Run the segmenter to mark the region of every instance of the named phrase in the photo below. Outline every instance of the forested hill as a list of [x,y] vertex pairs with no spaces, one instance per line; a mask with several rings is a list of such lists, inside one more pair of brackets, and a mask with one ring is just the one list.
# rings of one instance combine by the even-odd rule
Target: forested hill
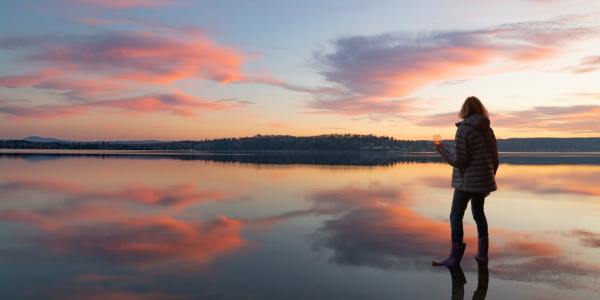
[[[214,139],[210,140],[186,141],[101,141],[85,142],[60,140],[51,138],[31,137],[20,140],[0,140],[0,148],[7,149],[73,149],[126,150],[155,150],[236,151],[337,151],[344,150],[348,151],[369,150],[390,150],[406,152],[429,152],[433,150],[431,141],[419,140],[399,140],[384,136],[343,134],[329,134],[331,135],[308,136],[268,135],[258,135],[251,137]],[[498,140],[499,151],[506,152],[600,152],[600,138],[517,138],[513,139]]]

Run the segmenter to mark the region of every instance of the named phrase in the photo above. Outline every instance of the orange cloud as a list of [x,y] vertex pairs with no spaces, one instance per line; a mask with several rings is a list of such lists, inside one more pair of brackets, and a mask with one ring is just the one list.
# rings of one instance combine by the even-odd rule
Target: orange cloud
[[222,101],[210,101],[201,99],[193,96],[180,93],[170,94],[152,95],[94,102],[88,105],[95,107],[104,107],[120,110],[137,114],[140,113],[146,113],[167,112],[175,115],[184,116],[191,116],[195,115],[197,111],[207,111],[221,110],[239,106],[238,104],[224,102]]
[[72,72],[79,72],[83,73],[91,71],[97,75],[102,74],[135,81],[165,83],[188,78],[203,78],[223,82],[232,82],[243,78],[240,68],[245,56],[235,50],[218,44],[206,36],[199,33],[172,34],[167,36],[149,32],[107,32],[91,35],[39,37],[5,38],[8,49],[24,49],[30,51],[29,58],[49,64],[59,68],[66,68]]
[[128,90],[129,85],[125,82],[106,77],[90,78],[85,77],[74,79],[69,76],[68,70],[48,69],[45,69],[29,74],[0,76],[0,87],[11,88],[33,88],[50,91],[57,92],[63,95],[68,101],[88,101],[102,95],[110,95],[124,92]]
[[573,67],[567,68],[570,70],[574,73],[586,73],[593,72],[600,69],[600,56],[587,56],[582,59],[579,65]]
[[153,94],[126,98],[112,99],[70,104],[40,105],[20,105],[10,104],[0,105],[0,113],[15,118],[55,118],[73,115],[77,115],[100,109],[108,109],[109,112],[122,112],[131,114],[166,113],[178,116],[190,117],[195,115],[201,111],[210,111],[221,110],[239,107],[247,104],[244,102],[212,101],[181,93],[173,93],[171,94]]
[[31,74],[13,75],[0,76],[0,87],[13,88],[25,87],[32,86],[41,82],[45,80],[56,76],[61,74],[63,72],[56,69],[44,69]]
[[0,49],[18,51],[16,55],[24,59],[23,64],[44,65],[44,69],[28,74],[0,76],[0,87],[17,88],[31,88],[58,93],[63,96],[64,103],[31,105],[18,103],[0,105],[0,113],[13,117],[54,118],[82,114],[96,108],[109,108],[111,112],[144,113],[166,112],[178,116],[192,116],[199,110],[217,110],[240,106],[241,102],[210,101],[181,93],[157,93],[141,96],[131,96],[128,92],[148,83],[167,85],[179,80],[192,79],[210,80],[222,83],[240,82],[247,80],[241,69],[246,57],[240,51],[217,43],[204,34],[195,30],[181,30],[171,29],[166,34],[138,31],[114,31],[85,35],[25,36],[0,37]]
[[506,61],[511,65],[520,66],[525,63],[546,59],[560,53],[567,43],[599,34],[597,26],[584,23],[571,16],[556,18],[538,22],[514,23],[470,31],[445,31],[414,35],[399,33],[389,33],[367,36],[349,36],[334,40],[330,51],[318,52],[315,56],[319,71],[332,86],[340,88],[341,92],[336,94],[315,93],[315,99],[309,103],[309,107],[318,111],[346,115],[401,115],[406,111],[407,105],[396,105],[419,89],[439,81],[460,79],[477,69],[497,61]]

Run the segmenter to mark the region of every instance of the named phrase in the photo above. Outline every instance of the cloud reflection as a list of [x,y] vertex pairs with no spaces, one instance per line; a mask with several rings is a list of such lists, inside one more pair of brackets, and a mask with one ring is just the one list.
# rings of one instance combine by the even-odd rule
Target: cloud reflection
[[[311,199],[315,202],[315,213],[326,214],[331,216],[314,235],[315,240],[313,245],[316,250],[332,249],[331,260],[338,264],[358,266],[368,266],[385,269],[396,268],[406,268],[410,266],[427,266],[432,257],[445,255],[449,244],[449,227],[446,221],[434,220],[416,211],[412,206],[415,202],[398,188],[386,187],[383,198],[381,192],[375,189],[351,187],[347,189],[334,189],[314,193]],[[599,274],[600,265],[578,261],[568,258],[564,249],[557,243],[546,239],[542,236],[534,235],[498,228],[491,228],[490,233],[494,241],[491,246],[490,253],[494,275],[497,269],[501,277],[514,280],[543,282],[564,287],[572,286],[577,281],[585,282],[581,286],[589,288],[588,281]],[[465,241],[468,245],[466,257],[473,256],[477,245],[474,226],[465,225]],[[547,272],[557,272],[562,274],[558,279],[548,276]],[[319,207],[334,207],[334,210],[319,209]],[[581,272],[575,271],[581,267]]]
[[[588,196],[600,196],[600,187],[596,184],[600,178],[600,169],[596,167],[584,166],[571,166],[567,168],[560,166],[546,166],[538,168],[534,168],[518,166],[511,166],[510,169],[500,169],[497,178],[498,186],[505,190],[528,192],[538,194],[564,194]],[[444,188],[450,188],[450,182],[448,178],[440,175],[441,176],[428,176],[420,180],[429,187]]]
[[[241,248],[246,244],[240,233],[245,224],[241,221],[224,216],[205,221],[181,219],[172,214],[187,206],[208,201],[216,201],[224,199],[226,193],[216,190],[202,190],[191,184],[182,184],[166,187],[153,187],[141,185],[134,185],[112,191],[97,191],[88,187],[67,181],[21,179],[6,182],[0,185],[0,192],[28,192],[35,191],[67,197],[65,201],[51,202],[47,207],[32,209],[18,208],[0,210],[0,220],[25,224],[39,230],[24,240],[61,257],[83,257],[95,261],[148,268],[168,263],[176,263],[186,268],[191,268],[204,265],[216,258]],[[129,206],[133,203],[159,208],[159,211],[149,211]],[[163,208],[174,208],[177,210],[167,210]]]
[[195,185],[188,183],[182,183],[170,186],[162,187],[154,187],[141,184],[131,184],[123,188],[113,191],[97,191],[93,189],[67,181],[48,179],[17,179],[0,184],[0,191],[17,190],[48,192],[64,195],[75,198],[77,202],[85,201],[87,202],[112,200],[119,201],[125,200],[131,203],[178,208],[184,208],[196,204],[211,201],[219,201],[229,197],[233,196],[233,193],[215,189],[200,189]]
[[576,237],[583,246],[594,248],[600,248],[600,233],[592,232],[592,231],[577,229],[579,230],[573,230],[567,233],[564,234],[567,236]]
[[185,264],[201,265],[210,262],[215,258],[230,252],[243,246],[244,242],[240,235],[242,223],[236,220],[225,217],[221,217],[207,222],[195,222],[183,221],[168,217],[143,217],[113,222],[79,225],[68,225],[56,230],[47,231],[35,240],[49,250],[65,254],[82,256],[103,262],[134,265],[144,267],[156,266],[165,263],[175,262]]

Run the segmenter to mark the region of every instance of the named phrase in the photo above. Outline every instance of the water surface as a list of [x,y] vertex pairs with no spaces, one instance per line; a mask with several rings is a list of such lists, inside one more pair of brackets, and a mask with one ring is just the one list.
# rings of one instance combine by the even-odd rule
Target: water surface
[[473,258],[476,243],[475,229],[470,212],[465,213],[465,238],[468,245],[462,267],[467,283],[461,285],[461,273],[430,267],[431,258],[446,256],[449,242],[448,216],[452,190],[449,186],[451,169],[434,158],[390,159],[386,157],[333,156],[323,160],[313,156],[291,158],[285,155],[253,156],[126,155],[89,153],[84,155],[22,154],[0,155],[0,296],[4,299],[444,299],[471,299],[477,289],[476,299],[596,299],[600,292],[600,164],[593,155],[568,159],[562,156],[505,158],[498,174],[499,189],[487,199],[486,210],[492,238],[489,271],[479,269]]

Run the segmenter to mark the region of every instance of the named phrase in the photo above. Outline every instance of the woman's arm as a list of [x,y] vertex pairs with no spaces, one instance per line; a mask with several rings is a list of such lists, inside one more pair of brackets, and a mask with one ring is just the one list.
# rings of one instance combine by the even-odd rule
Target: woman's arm
[[462,168],[466,167],[468,163],[468,147],[466,139],[464,135],[464,131],[459,127],[456,134],[455,139],[454,151],[445,147],[441,143],[436,145],[436,149],[448,164],[452,165],[453,167]]
[[495,175],[499,166],[499,157],[497,147],[497,141],[493,130],[490,127],[491,137],[491,146],[492,156],[494,167],[494,173]]

